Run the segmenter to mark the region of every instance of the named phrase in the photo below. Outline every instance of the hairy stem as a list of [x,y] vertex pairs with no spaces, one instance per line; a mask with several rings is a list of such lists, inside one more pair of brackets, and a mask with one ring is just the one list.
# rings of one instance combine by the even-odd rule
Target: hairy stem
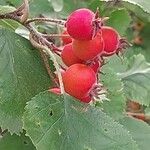
[[39,49],[41,49],[45,51],[50,57],[50,58],[54,63],[54,65],[56,69],[58,76],[60,86],[61,92],[61,94],[64,94],[65,93],[63,84],[62,77],[60,70],[59,63],[58,65],[57,60],[54,54],[47,46],[41,45],[34,40],[31,34],[30,34],[29,38],[30,36],[30,40],[33,46]]
[[46,54],[40,49],[41,50],[39,50],[44,63],[46,69],[49,76],[54,82],[54,87],[59,87],[59,85],[56,80],[55,81],[54,75],[51,71],[49,66],[49,62]]
[[28,24],[32,22],[49,22],[58,24],[63,25],[65,24],[65,21],[56,19],[42,18],[34,18],[32,19],[28,19],[26,23],[28,23]]
[[64,37],[68,38],[72,36],[68,35],[67,35],[63,34],[65,35],[61,34],[63,35],[57,34],[47,34],[49,35],[45,34],[42,34],[42,36],[47,38],[58,37]]
[[21,22],[25,22],[28,18],[29,14],[29,7],[28,0],[24,0],[24,4],[23,15],[21,17]]

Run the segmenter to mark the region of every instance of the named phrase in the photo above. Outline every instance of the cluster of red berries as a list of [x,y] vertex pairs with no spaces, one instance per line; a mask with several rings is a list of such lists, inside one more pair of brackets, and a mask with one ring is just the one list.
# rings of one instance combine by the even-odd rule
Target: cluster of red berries
[[62,72],[62,77],[65,91],[67,93],[83,102],[88,103],[96,97],[101,89],[101,87],[98,83],[98,74],[103,64],[104,58],[110,56],[119,52],[119,51],[127,46],[127,44],[124,39],[122,39],[116,30],[111,27],[105,26],[104,25],[103,19],[98,16],[98,13],[95,13],[88,9],[82,8],[84,9],[79,9],[70,14],[67,20],[65,25],[66,29],[62,34],[62,40],[64,45],[63,49],[61,53],[61,57],[64,63],[68,68]]

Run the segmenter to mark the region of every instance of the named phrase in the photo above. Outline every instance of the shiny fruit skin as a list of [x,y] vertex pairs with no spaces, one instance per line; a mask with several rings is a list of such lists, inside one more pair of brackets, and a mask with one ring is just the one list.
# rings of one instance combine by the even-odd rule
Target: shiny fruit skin
[[70,15],[67,20],[66,25],[67,30],[70,36],[75,39],[80,40],[91,40],[93,36],[94,29],[93,22],[95,18],[95,14],[91,10],[84,8],[80,9],[79,9],[70,14]]
[[90,96],[85,96],[87,97],[80,98],[79,100],[85,103],[88,103],[93,100],[92,99]]
[[73,50],[76,56],[81,59],[85,61],[91,60],[94,59],[94,58],[102,53],[104,48],[104,44],[101,34],[98,33],[92,40],[85,41],[73,40]]
[[[62,38],[63,44],[64,45],[68,44],[72,42],[72,38],[68,36],[70,35],[68,33],[65,29],[62,33],[61,40]],[[64,37],[67,36],[69,37]]]
[[115,52],[116,54],[117,49],[119,46],[119,41],[120,37],[117,31],[111,27],[105,26],[103,26],[100,31],[101,33],[105,44],[103,54],[105,56],[109,56],[114,54]]
[[65,45],[62,51],[61,56],[62,59],[65,65],[69,67],[70,66],[77,63],[83,63],[84,61],[78,58],[74,53],[72,47],[72,43]]
[[66,92],[67,93],[76,98],[81,99],[89,95],[90,92],[96,83],[97,79],[96,80],[96,75],[95,73],[90,67],[83,64],[75,64],[71,66],[70,66],[63,75],[63,80],[64,88]]

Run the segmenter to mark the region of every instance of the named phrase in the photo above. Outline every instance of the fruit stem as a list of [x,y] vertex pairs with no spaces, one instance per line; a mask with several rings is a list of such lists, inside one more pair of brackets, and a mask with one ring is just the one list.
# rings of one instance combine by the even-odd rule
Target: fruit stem
[[54,82],[55,85],[53,85],[59,87],[59,85],[56,80],[55,81],[54,75],[51,71],[49,65],[48,58],[46,54],[42,52],[44,51],[40,50],[39,50],[44,63],[46,69],[49,76]]
[[58,65],[57,60],[54,54],[47,46],[41,45],[33,39],[32,34],[29,35],[30,41],[34,47],[38,48],[39,49],[43,49],[43,51],[44,51],[49,55],[51,59],[54,63],[54,67],[55,66],[59,81],[61,92],[61,94],[64,94],[65,93],[63,83],[61,74],[59,64]]
[[42,18],[34,18],[32,19],[28,19],[26,23],[28,24],[32,22],[49,22],[58,24],[63,25],[65,24],[65,21],[63,20],[56,19]]
[[126,112],[126,115],[132,116],[136,116],[139,117],[137,116],[141,117],[145,117],[147,119],[145,120],[150,120],[150,116],[148,115],[143,114],[145,113],[138,113]]
[[47,34],[49,35],[45,34],[42,34],[42,36],[46,38],[57,37],[65,37],[69,38],[70,36],[71,35],[66,35],[54,34]]
[[24,5],[23,3],[24,9],[22,10],[23,14],[20,19],[20,20],[23,24],[26,20],[27,21],[29,14],[29,4],[28,0],[24,0]]

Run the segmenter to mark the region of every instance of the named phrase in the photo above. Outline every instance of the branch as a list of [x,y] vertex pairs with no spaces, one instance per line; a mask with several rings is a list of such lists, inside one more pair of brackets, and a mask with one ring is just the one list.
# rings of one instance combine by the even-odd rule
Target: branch
[[11,19],[17,21],[19,23],[23,24],[28,18],[29,13],[29,9],[28,0],[24,0],[24,3],[16,10],[10,13],[5,13],[7,14],[0,15],[0,19]]
[[58,24],[63,25],[65,25],[65,21],[56,19],[42,18],[35,18],[31,19],[28,19],[26,23],[28,24],[32,22],[49,22]]
[[29,14],[29,7],[28,0],[24,0],[24,9],[22,10],[23,14],[21,17],[21,19],[20,19],[23,24],[28,18]]
[[43,52],[41,49],[39,50],[42,58],[44,62],[44,64],[49,76],[54,82],[54,87],[59,87],[59,85],[55,79],[54,76],[55,75],[51,72],[48,59],[46,54],[44,53]]
[[48,38],[59,37],[63,37],[70,38],[72,36],[65,34],[67,35],[63,34],[62,35],[58,34],[47,34],[49,35],[45,34],[42,34],[43,37]]

